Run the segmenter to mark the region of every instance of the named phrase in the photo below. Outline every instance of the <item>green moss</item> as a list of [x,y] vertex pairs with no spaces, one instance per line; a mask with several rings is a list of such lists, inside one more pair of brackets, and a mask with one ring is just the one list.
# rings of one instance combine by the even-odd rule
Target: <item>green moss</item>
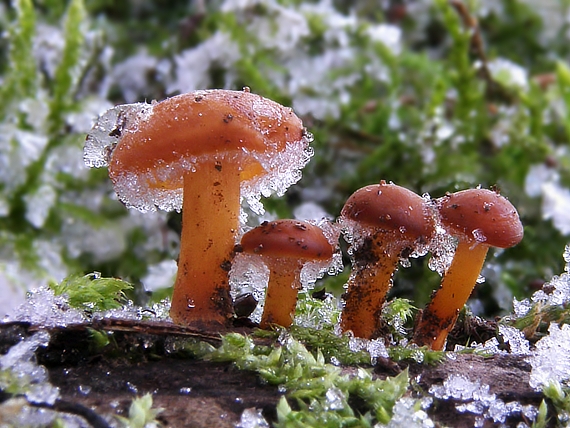
[[97,311],[101,311],[121,308],[126,300],[125,292],[132,289],[132,285],[122,280],[113,278],[103,278],[97,273],[93,273],[84,276],[74,275],[68,277],[59,283],[51,283],[50,287],[56,295],[66,295],[70,306],[91,313]]

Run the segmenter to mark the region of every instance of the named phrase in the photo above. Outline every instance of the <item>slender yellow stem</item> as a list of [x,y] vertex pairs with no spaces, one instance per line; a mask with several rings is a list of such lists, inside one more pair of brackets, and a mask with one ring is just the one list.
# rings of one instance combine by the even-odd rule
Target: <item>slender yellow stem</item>
[[351,330],[356,337],[371,339],[378,336],[381,331],[381,312],[392,282],[392,277],[397,268],[399,260],[399,252],[388,254],[380,250],[377,263],[368,263],[363,267],[354,269],[348,284],[348,289],[344,296],[345,302],[341,317],[341,327],[344,332]]
[[444,274],[440,288],[436,292],[422,314],[417,324],[414,339],[417,344],[430,346],[434,350],[442,350],[448,335],[454,325],[460,310],[465,304],[472,292],[482,268],[488,249],[487,245],[476,243],[472,241],[462,240],[458,245],[452,263]]
[[239,171],[238,166],[228,162],[216,162],[198,164],[195,172],[187,172],[184,177],[184,194],[182,218],[182,229],[177,279],[175,283],[170,314],[175,323],[213,328],[227,324],[232,312],[229,281],[228,276],[239,223],[240,199],[240,188]]
[[265,256],[265,260],[270,271],[270,276],[266,294],[264,310],[262,316],[260,327],[264,329],[269,327],[272,323],[285,327],[290,327],[293,321],[295,311],[297,302],[298,292],[301,287],[300,280],[300,275],[301,267],[297,260],[277,259],[271,259]]

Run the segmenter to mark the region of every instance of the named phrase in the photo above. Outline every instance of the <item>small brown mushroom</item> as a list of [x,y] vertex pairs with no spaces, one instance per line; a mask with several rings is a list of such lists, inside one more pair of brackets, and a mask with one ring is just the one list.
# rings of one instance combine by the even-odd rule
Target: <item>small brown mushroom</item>
[[241,240],[241,247],[243,252],[260,256],[270,271],[264,309],[260,324],[260,328],[266,328],[273,324],[289,327],[292,323],[297,301],[298,290],[301,289],[301,271],[304,265],[309,262],[319,262],[326,266],[332,261],[334,250],[333,246],[318,226],[302,221],[286,219],[266,222],[244,234]]
[[[120,199],[129,206],[145,211],[158,208],[182,210],[182,228],[178,272],[172,298],[171,317],[175,323],[216,328],[226,324],[232,315],[229,280],[229,274],[235,241],[240,225],[241,198],[249,195],[276,191],[280,193],[299,178],[298,170],[304,166],[310,157],[309,138],[300,120],[290,109],[248,91],[206,90],[175,96],[159,103],[119,106],[102,116],[87,139],[85,149],[85,162],[93,166],[108,165],[110,178]],[[109,133],[108,127],[115,117],[116,124]]]
[[346,238],[352,244],[348,251],[352,258],[352,271],[348,283],[348,289],[344,296],[345,304],[341,317],[341,327],[343,331],[352,331],[355,336],[370,339],[378,336],[381,331],[381,311],[392,282],[392,277],[397,268],[400,259],[409,257],[421,247],[425,248],[434,233],[435,221],[430,205],[421,197],[409,190],[381,180],[380,184],[370,185],[360,189],[350,196],[342,209],[340,219]]
[[420,345],[428,345],[434,350],[442,350],[449,332],[453,328],[459,312],[473,291],[482,268],[489,247],[508,248],[520,243],[523,236],[523,228],[516,209],[507,199],[492,191],[484,189],[470,189],[447,195],[436,201],[441,223],[446,231],[458,239],[457,247],[451,264],[444,273],[441,285],[419,317],[414,334],[414,342]]

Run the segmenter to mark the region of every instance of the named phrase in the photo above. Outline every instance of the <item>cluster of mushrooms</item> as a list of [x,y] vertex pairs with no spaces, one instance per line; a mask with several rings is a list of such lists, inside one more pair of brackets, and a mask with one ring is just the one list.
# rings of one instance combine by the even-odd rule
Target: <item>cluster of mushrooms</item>
[[[177,278],[174,287],[170,315],[175,323],[208,329],[225,328],[234,316],[229,277],[236,252],[262,258],[270,273],[260,328],[267,328],[275,324],[288,327],[292,324],[298,291],[301,287],[300,274],[305,263],[320,263],[325,267],[338,251],[338,232],[335,243],[316,223],[286,219],[266,222],[244,233],[240,218],[242,200],[248,192],[266,195],[272,191],[279,193],[299,178],[298,172],[309,159],[311,138],[292,110],[248,91],[206,90],[175,96],[159,103],[118,106],[101,116],[85,142],[85,163],[90,166],[107,166],[118,197],[128,206],[146,211],[154,208],[182,210],[182,228]],[[334,227],[348,240],[352,267],[341,316],[341,330],[368,339],[379,337],[382,327],[381,312],[400,260],[435,250],[436,237],[444,231],[457,239],[457,247],[451,264],[444,273],[441,286],[417,318],[413,342],[438,350],[443,349],[447,336],[475,285],[489,247],[508,248],[522,240],[523,229],[516,209],[495,191],[482,189],[464,190],[432,201],[400,186],[383,181],[357,190],[347,201]],[[290,168],[285,179],[280,178],[284,168]]]

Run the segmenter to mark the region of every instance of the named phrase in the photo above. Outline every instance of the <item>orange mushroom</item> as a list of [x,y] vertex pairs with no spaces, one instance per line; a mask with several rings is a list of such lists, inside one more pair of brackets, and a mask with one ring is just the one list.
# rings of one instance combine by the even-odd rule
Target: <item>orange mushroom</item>
[[241,250],[245,253],[260,256],[270,272],[263,313],[260,324],[260,328],[266,328],[273,324],[289,327],[292,323],[297,301],[298,292],[301,288],[301,271],[306,263],[315,262],[325,267],[332,263],[334,248],[322,231],[318,226],[302,221],[286,219],[266,222],[244,234],[241,240]]
[[86,141],[85,162],[94,166],[108,164],[110,177],[120,200],[127,205],[145,211],[158,208],[182,210],[182,227],[179,261],[170,314],[175,323],[214,328],[225,325],[233,314],[228,277],[236,238],[240,225],[241,198],[246,197],[250,202],[273,190],[280,193],[299,178],[298,170],[304,166],[312,153],[308,145],[311,140],[298,117],[290,109],[248,91],[206,90],[175,96],[159,103],[119,106],[101,117]]
[[350,196],[342,209],[340,220],[346,237],[351,244],[349,250],[352,260],[352,271],[349,279],[347,292],[343,295],[345,303],[341,316],[341,327],[343,331],[352,331],[355,336],[370,339],[378,336],[381,332],[381,311],[392,282],[392,277],[401,259],[408,257],[426,246],[434,233],[435,221],[429,204],[421,197],[409,190],[381,180],[380,184],[370,185],[360,189]]
[[436,201],[441,223],[446,231],[457,238],[458,244],[451,264],[444,273],[441,285],[427,306],[419,316],[414,333],[414,342],[420,345],[428,345],[434,350],[442,350],[449,332],[453,327],[460,311],[472,293],[482,268],[489,247],[508,248],[518,244],[523,238],[523,228],[516,209],[509,201],[496,192],[484,189],[470,189],[447,195]]

